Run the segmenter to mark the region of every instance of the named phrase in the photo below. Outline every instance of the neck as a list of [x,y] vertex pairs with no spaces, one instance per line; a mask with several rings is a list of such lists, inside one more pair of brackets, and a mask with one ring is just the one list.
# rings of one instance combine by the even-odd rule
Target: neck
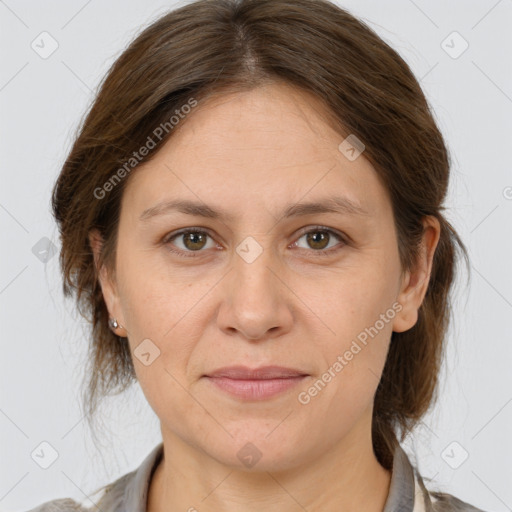
[[379,464],[374,454],[371,442],[371,435],[361,435],[361,431],[346,436],[335,446],[329,447],[322,453],[286,471],[245,471],[222,464],[186,443],[181,439],[162,429],[164,445],[164,455],[151,480],[148,497],[147,512],[161,512],[175,510],[210,512],[217,511],[229,512],[243,509],[248,512],[265,510],[296,511],[298,506],[309,511],[333,512],[341,510],[348,512],[364,510],[368,512],[382,512],[389,493],[391,473]]

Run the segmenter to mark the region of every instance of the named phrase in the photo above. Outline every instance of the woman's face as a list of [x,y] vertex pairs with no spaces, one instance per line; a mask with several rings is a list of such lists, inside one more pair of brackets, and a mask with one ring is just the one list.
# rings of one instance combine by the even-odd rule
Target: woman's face
[[[369,442],[373,399],[385,361],[392,330],[403,331],[413,326],[427,283],[402,274],[390,201],[370,162],[342,144],[343,138],[323,122],[321,106],[312,98],[283,85],[274,85],[212,99],[196,107],[152,161],[133,170],[123,196],[118,237],[115,282],[101,281],[109,311],[127,331],[137,376],[145,396],[161,421],[164,440],[173,439],[226,465],[264,470],[293,467],[343,446],[348,449]],[[217,369],[238,365],[252,369],[273,365],[299,370],[305,377],[254,384],[208,377]],[[281,381],[288,385],[275,395],[264,394]],[[231,382],[240,395],[219,386]],[[182,201],[182,207],[164,206],[166,202]],[[357,205],[357,211],[343,206],[345,200]],[[201,233],[176,234],[194,228]]]

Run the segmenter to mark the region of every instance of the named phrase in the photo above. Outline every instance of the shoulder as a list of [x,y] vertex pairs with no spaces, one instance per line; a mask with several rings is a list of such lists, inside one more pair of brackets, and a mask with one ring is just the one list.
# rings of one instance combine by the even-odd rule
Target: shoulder
[[418,505],[414,507],[414,511],[424,512],[487,512],[462,500],[451,494],[439,491],[440,490],[430,490],[426,488],[424,481],[417,471],[415,471],[415,488],[416,498]]
[[443,492],[438,488],[434,490],[435,483],[432,479],[423,478],[416,465],[412,463],[406,452],[398,442],[395,448],[393,459],[390,493],[384,511],[389,512],[401,511],[420,512],[486,512],[462,500],[453,495]]
[[79,503],[69,498],[63,498],[45,502],[29,510],[28,512],[62,512],[66,511],[81,512],[89,512],[89,509],[85,508]]
[[136,469],[118,478],[113,482],[90,493],[90,497],[81,503],[69,498],[62,498],[46,502],[26,512],[127,512],[127,510],[142,510],[153,471],[163,455],[163,442],[160,442]]
[[431,498],[433,512],[485,512],[485,511],[459,499],[451,494],[439,492],[430,492],[430,500]]
[[85,500],[90,504],[86,507],[85,502],[78,502],[70,498],[61,498],[45,502],[26,512],[97,512],[98,508],[102,512],[122,512],[124,503],[125,491],[135,472],[131,472],[124,475],[113,482],[102,487],[97,490],[91,495],[91,499]]

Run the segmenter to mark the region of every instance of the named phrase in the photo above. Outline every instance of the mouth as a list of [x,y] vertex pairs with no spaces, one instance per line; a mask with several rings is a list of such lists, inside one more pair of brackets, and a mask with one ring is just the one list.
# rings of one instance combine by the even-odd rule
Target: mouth
[[296,386],[310,375],[298,369],[275,366],[270,366],[253,369],[242,366],[233,366],[219,369],[215,371],[203,376],[218,389],[236,398],[247,400],[264,400],[285,392]]

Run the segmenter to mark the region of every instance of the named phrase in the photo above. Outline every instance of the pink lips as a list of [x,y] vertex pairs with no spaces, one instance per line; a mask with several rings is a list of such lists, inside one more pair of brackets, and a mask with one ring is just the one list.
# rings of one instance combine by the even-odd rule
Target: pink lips
[[251,369],[243,366],[233,366],[221,368],[205,376],[211,382],[222,390],[236,397],[247,400],[263,400],[269,398],[285,391],[296,385],[309,375],[302,371],[290,368],[275,366],[268,366],[255,369]]

